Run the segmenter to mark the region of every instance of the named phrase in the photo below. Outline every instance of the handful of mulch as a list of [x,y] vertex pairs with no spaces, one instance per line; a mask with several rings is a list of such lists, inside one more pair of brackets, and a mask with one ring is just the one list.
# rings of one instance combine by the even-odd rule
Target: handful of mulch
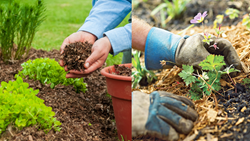
[[115,71],[114,75],[115,74],[125,76],[131,76],[132,72],[131,68],[124,66],[114,65]]
[[86,60],[91,54],[91,52],[92,44],[91,44],[86,41],[85,43],[81,42],[72,43],[66,46],[63,53],[61,54],[60,59],[63,60],[64,64],[64,66],[67,66],[68,70],[79,70],[77,71],[85,70],[84,65]]

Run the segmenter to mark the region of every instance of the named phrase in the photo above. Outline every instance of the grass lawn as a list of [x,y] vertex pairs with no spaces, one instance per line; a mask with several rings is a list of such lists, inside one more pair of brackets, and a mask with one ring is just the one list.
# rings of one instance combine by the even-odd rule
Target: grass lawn
[[[46,50],[57,49],[59,50],[62,43],[64,39],[70,35],[78,30],[84,22],[90,11],[92,7],[92,0],[43,0],[45,4],[46,9],[46,20],[41,24],[36,33],[33,41],[32,46],[37,49],[42,49]],[[122,53],[114,57],[113,58],[110,54],[107,61],[109,62],[108,65],[112,65],[114,63],[121,63]],[[29,3],[31,4],[37,2],[37,0],[18,0],[16,1],[21,1],[25,3]],[[123,26],[127,24],[129,16],[125,17],[127,18],[118,26]],[[9,0],[0,0],[0,1],[4,2]]]

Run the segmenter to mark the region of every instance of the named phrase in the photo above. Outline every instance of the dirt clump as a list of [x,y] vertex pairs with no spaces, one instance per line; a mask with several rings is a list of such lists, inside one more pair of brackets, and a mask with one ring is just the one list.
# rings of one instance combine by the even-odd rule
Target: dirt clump
[[92,44],[91,44],[86,41],[85,43],[81,42],[72,43],[66,46],[63,53],[61,55],[60,59],[62,59],[64,63],[65,66],[67,66],[68,70],[79,70],[77,71],[85,70],[84,66],[86,59],[90,56],[91,52]]

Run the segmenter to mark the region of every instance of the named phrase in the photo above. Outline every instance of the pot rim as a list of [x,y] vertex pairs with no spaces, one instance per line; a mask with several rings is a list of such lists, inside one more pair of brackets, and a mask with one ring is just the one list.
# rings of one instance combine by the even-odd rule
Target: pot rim
[[[110,69],[115,67],[113,66],[109,66],[107,67],[106,67],[101,70],[101,74],[106,77],[109,78],[120,80],[127,81],[132,81],[132,77],[130,76],[124,76],[108,73],[109,68]],[[127,63],[129,64],[119,64],[119,66],[121,66],[125,65],[126,67],[130,67],[131,68],[132,67],[132,63]]]

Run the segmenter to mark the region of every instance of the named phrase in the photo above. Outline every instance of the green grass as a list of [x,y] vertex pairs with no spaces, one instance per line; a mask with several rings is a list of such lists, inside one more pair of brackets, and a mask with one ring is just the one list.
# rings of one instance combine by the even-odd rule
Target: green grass
[[[59,50],[61,45],[65,38],[75,32],[81,27],[89,13],[92,7],[92,0],[43,0],[45,4],[46,9],[46,17],[45,21],[41,24],[37,31],[35,35],[35,37],[32,43],[32,46],[37,49],[50,50],[55,49]],[[113,58],[110,54],[107,60],[107,65],[111,65],[114,63],[121,63],[122,57],[122,53],[121,53],[114,57]],[[38,1],[36,0],[16,0],[21,2],[24,3],[34,4],[34,3]],[[128,22],[129,15],[126,18],[118,27],[126,25]],[[10,0],[0,0],[0,1],[5,2]]]

